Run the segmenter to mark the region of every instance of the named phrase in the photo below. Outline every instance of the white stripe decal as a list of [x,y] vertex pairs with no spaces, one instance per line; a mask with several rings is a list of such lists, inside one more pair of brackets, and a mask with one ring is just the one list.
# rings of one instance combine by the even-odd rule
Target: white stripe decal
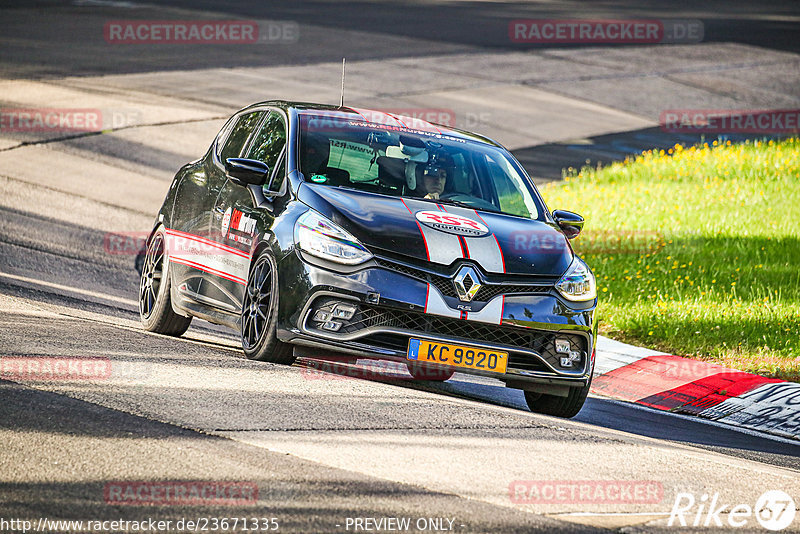
[[174,231],[166,229],[167,238],[166,256],[168,260],[195,268],[241,284],[246,285],[251,260],[251,256],[247,253],[198,236]]
[[493,233],[483,237],[465,237],[469,258],[475,261],[488,272],[500,273],[504,273],[504,266],[502,253]]
[[427,300],[425,310],[426,313],[447,317],[460,318],[461,314],[460,310],[454,310],[447,305],[437,288],[428,284]]
[[[426,244],[429,261],[444,265],[450,265],[453,261],[463,258],[463,253],[458,236],[439,231],[422,224],[418,224]],[[404,203],[409,210],[413,215],[420,211],[431,210],[435,209],[436,205],[426,202],[421,202],[410,199],[405,199]]]
[[483,309],[478,312],[468,312],[467,317],[468,320],[481,322],[498,325],[501,323],[504,303],[503,302],[503,296],[501,295],[492,299]]
[[497,273],[505,273],[505,268],[504,261],[501,249],[495,235],[491,233],[491,228],[480,216],[476,210],[468,209],[456,206],[442,206],[445,211],[458,215],[482,222],[490,229],[490,234],[480,237],[464,237],[467,250],[468,257],[478,263],[484,269],[488,272]]
[[457,259],[463,258],[461,245],[458,236],[441,232],[420,224],[420,228],[423,233],[427,246],[431,262],[448,265]]
[[[450,308],[446,303],[442,295],[436,287],[428,284],[427,298],[426,300],[425,313],[454,318],[461,318],[461,311]],[[491,300],[483,309],[478,312],[467,312],[467,320],[495,324],[501,324],[504,302],[504,297],[500,295]]]

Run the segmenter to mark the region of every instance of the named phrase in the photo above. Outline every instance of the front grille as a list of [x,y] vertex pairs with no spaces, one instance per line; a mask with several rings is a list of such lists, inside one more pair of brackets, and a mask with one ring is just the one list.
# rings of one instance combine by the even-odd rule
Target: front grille
[[[396,328],[418,333],[422,336],[427,334],[464,339],[465,344],[476,341],[509,347],[509,368],[536,371],[548,371],[547,367],[531,355],[513,351],[514,348],[534,351],[556,369],[563,369],[560,365],[560,355],[555,352],[555,338],[570,340],[571,347],[581,353],[581,359],[573,363],[573,367],[565,370],[582,369],[586,355],[587,340],[579,334],[556,333],[522,328],[501,326],[443,317],[417,312],[400,310],[361,304],[351,320],[344,322],[339,332],[343,334],[352,334],[370,328]],[[406,336],[381,333],[370,335],[363,339],[380,346],[397,350],[405,350],[408,341]]]
[[[404,264],[380,258],[376,258],[377,263],[383,268],[394,271],[430,284],[437,288],[441,294],[447,297],[458,298],[451,276],[436,274]],[[484,283],[472,300],[476,302],[487,302],[498,295],[519,294],[544,294],[550,291],[552,285],[534,284]]]

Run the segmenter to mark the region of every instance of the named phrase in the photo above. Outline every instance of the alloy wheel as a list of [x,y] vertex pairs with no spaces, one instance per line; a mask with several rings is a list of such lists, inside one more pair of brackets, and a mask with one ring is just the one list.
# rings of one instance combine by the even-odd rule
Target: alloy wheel
[[140,280],[139,303],[140,312],[143,318],[148,318],[152,314],[156,304],[156,300],[160,289],[163,276],[164,252],[164,241],[161,233],[157,233],[153,238],[147,250]]
[[252,271],[246,288],[242,311],[242,341],[245,349],[250,350],[256,346],[264,335],[268,327],[271,301],[272,301],[272,281],[273,274],[269,260],[265,256],[256,265]]

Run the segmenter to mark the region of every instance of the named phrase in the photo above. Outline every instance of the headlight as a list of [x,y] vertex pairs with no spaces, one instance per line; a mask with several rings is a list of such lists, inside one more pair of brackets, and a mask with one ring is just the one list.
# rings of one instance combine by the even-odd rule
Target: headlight
[[576,256],[567,271],[556,284],[556,288],[563,297],[571,301],[587,301],[596,298],[596,283],[593,275],[586,264]]
[[312,211],[308,211],[296,221],[294,236],[296,245],[305,252],[324,259],[339,263],[351,265],[362,263],[372,258],[372,254],[361,245],[355,237],[331,221]]

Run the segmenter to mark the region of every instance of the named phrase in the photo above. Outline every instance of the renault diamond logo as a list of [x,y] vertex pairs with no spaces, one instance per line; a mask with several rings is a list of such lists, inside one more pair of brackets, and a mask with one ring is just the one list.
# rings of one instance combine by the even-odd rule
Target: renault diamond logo
[[482,286],[477,273],[471,266],[463,266],[456,275],[453,281],[457,293],[460,300],[466,302],[470,302],[475,296]]

